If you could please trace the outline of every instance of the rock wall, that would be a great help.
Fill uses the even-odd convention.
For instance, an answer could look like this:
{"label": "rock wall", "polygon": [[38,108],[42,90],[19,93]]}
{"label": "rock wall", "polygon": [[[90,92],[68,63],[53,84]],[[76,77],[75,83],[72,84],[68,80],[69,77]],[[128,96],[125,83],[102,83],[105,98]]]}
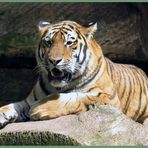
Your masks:
{"label": "rock wall", "polygon": [[122,60],[126,60],[133,61],[131,60],[142,61],[147,61],[148,59],[147,38],[148,40],[147,32],[148,28],[147,21],[147,4],[138,3],[131,4],[133,3],[0,3],[0,33],[1,31],[0,40],[0,56],[4,55],[9,56],[23,56],[27,57],[34,56],[34,51],[37,46],[37,41],[38,37],[36,24],[40,20],[52,20],[53,22],[63,20],[73,20],[78,22],[82,24],[87,22],[94,21],[98,22],[98,30],[96,34],[96,39],[101,45],[105,54],[109,57],[113,59]]}

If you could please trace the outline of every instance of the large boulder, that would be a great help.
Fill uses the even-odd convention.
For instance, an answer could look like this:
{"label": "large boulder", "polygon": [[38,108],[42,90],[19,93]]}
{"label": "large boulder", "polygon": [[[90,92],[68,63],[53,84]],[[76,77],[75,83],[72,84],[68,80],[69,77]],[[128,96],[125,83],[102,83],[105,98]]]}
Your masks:
{"label": "large boulder", "polygon": [[8,125],[4,128],[0,130],[0,145],[87,145],[91,146],[98,145],[137,145],[137,146],[148,145],[148,129],[142,125],[128,118],[122,113],[115,108],[109,105],[96,105],[95,107],[91,107],[89,111],[81,113],[80,115],[71,115],[60,117],[59,118],[45,121],[28,122],[22,123],[13,123]]}

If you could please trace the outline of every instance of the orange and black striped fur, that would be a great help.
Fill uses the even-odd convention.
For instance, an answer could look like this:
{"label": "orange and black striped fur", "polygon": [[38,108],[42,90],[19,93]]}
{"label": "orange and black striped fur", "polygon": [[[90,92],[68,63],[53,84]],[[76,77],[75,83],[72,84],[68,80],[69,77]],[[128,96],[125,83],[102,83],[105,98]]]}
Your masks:
{"label": "orange and black striped fur", "polygon": [[27,98],[21,102],[13,103],[0,108],[0,128],[10,122],[29,120],[44,120],[70,114],[77,114],[88,109],[88,106],[97,103],[111,104],[123,111],[126,115],[135,120],[141,122],[148,117],[148,79],[144,72],[138,68],[131,65],[117,64],[104,57],[101,47],[96,42],[93,38],[93,35],[97,29],[97,24],[92,23],[87,26],[82,26],[75,22],[71,21],[63,21],[58,23],[52,24],[48,22],[40,22],[39,25],[40,39],[39,46],[36,52],[37,67],[39,72],[39,77],[36,84]]}

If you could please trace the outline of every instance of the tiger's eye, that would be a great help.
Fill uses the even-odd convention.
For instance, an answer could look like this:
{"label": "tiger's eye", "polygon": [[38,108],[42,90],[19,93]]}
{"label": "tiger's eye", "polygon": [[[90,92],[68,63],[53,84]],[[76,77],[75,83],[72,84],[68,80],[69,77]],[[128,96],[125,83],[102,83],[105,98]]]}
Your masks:
{"label": "tiger's eye", "polygon": [[44,40],[45,45],[49,47],[51,47],[52,41],[50,40]]}
{"label": "tiger's eye", "polygon": [[71,41],[67,41],[67,45],[70,45],[74,42]]}

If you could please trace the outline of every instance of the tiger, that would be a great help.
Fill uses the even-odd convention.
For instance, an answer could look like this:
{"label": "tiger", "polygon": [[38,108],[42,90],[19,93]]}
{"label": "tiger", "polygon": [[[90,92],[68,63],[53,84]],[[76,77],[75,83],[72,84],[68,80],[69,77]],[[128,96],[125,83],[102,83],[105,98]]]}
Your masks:
{"label": "tiger", "polygon": [[38,73],[38,78],[35,85],[26,99],[19,102],[16,102],[0,107],[0,128],[2,128],[9,123],[27,121],[31,120],[33,121],[54,119],[61,116],[65,116],[71,114],[75,114],[77,115],[90,109],[89,106],[97,104],[108,104],[117,108],[130,118],[138,122],[143,122],[148,116],[148,79],[146,74],[139,68],[133,65],[115,63],[106,57],[104,55],[101,47],[94,38],[94,35],[98,29],[97,22],[86,25],[82,25],[74,21],[68,20],[58,22],[52,23],[48,21],[39,21],[38,26],[39,40],[38,47],[36,51],[36,58]]}

